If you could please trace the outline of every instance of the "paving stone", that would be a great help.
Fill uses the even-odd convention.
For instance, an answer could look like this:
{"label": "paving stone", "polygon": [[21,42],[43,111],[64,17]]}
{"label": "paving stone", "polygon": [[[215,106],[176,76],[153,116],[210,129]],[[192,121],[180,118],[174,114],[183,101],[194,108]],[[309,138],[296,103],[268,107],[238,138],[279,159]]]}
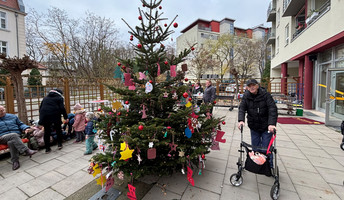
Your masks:
{"label": "paving stone", "polygon": [[198,175],[198,171],[194,170],[194,177],[193,175],[195,186],[202,189],[203,189],[219,194],[221,193],[221,186],[223,185],[223,181],[224,177],[223,174],[221,174],[206,170],[203,171],[202,175]]}
{"label": "paving stone", "polygon": [[[260,199],[264,200],[271,199],[270,194],[270,193],[272,186],[265,185],[258,182],[259,194]],[[278,199],[287,200],[298,200],[300,199],[297,193],[295,192],[290,191],[288,190],[284,190],[281,186],[279,193],[280,191],[280,195]]]}
{"label": "paving stone", "polygon": [[83,171],[78,171],[78,172],[66,178],[52,186],[52,189],[65,196],[66,197],[70,196],[72,194],[77,191],[85,185],[93,180],[94,180],[93,176]]}
{"label": "paving stone", "polygon": [[[332,157],[344,167],[344,156],[337,156],[335,155]],[[343,169],[344,171],[344,168],[342,168]]]}
{"label": "paving stone", "polygon": [[0,199],[3,200],[24,200],[28,198],[24,193],[17,188],[13,188],[13,189],[8,190],[5,192],[1,194],[0,195]]}
{"label": "paving stone", "polygon": [[306,147],[299,147],[303,154],[306,155],[321,157],[328,158],[332,158],[325,150],[321,149],[317,149]]}
{"label": "paving stone", "polygon": [[29,174],[25,172],[19,172],[14,175],[10,177],[3,179],[0,183],[0,194],[5,192],[20,185],[30,181],[34,179],[34,177]]}
{"label": "paving stone", "polygon": [[339,185],[329,184],[334,191],[338,196],[339,198],[343,200],[344,198],[344,194],[343,185]]}
{"label": "paving stone", "polygon": [[250,190],[246,190],[245,188],[232,186],[233,185],[223,185],[222,194],[221,192],[220,200],[226,200],[230,199],[237,200],[243,199],[244,200],[255,200],[259,199],[259,195],[258,192],[254,192]]}
{"label": "paving stone", "polygon": [[313,139],[313,141],[317,144],[321,146],[333,147],[337,145],[338,145],[338,144],[330,139],[325,139],[327,140],[323,139],[321,140]]}
{"label": "paving stone", "polygon": [[[32,160],[33,160],[38,163],[44,163],[48,161],[56,158],[61,156],[65,154],[64,152],[55,150],[51,150],[53,151],[48,154],[42,153],[41,155],[37,156],[32,156]],[[46,150],[41,150],[44,151]]]}
{"label": "paving stone", "polygon": [[238,169],[238,165],[237,164],[239,158],[239,154],[238,156],[234,156],[230,155],[228,158],[227,164],[227,168]]}
{"label": "paving stone", "polygon": [[312,156],[307,156],[310,162],[315,166],[326,168],[332,169],[343,170],[344,170],[343,166],[334,159],[325,158]]}
{"label": "paving stone", "polygon": [[299,185],[295,185],[297,192],[300,198],[300,199],[309,200],[322,200],[326,199],[331,200],[338,200],[340,199],[336,193],[331,189],[321,189],[321,190],[303,186]]}
{"label": "paving stone", "polygon": [[311,140],[310,139],[306,141],[304,140],[293,140],[294,143],[299,147],[305,147],[316,148],[320,149],[321,147],[317,144]]}
{"label": "paving stone", "polygon": [[181,199],[181,196],[170,191],[165,191],[161,189],[161,188],[157,186],[153,186],[151,190],[146,194],[142,200],[166,200],[177,199]]}
{"label": "paving stone", "polygon": [[329,183],[340,185],[343,185],[344,183],[344,171],[340,171],[326,168],[318,167],[316,167],[316,168],[321,175],[325,180],[328,184]]}
{"label": "paving stone", "polygon": [[203,199],[212,200],[218,200],[220,199],[220,195],[206,190],[204,190],[200,188],[194,187],[190,185],[186,188],[185,192],[182,197],[181,200],[199,200]]}
{"label": "paving stone", "polygon": [[223,160],[215,158],[209,157],[206,156],[205,169],[207,169],[207,170],[223,174],[225,174],[226,167],[227,163],[227,160]]}
{"label": "paving stone", "polygon": [[149,184],[157,183],[161,177],[152,175],[146,175],[146,176],[139,178],[139,181]]}
{"label": "paving stone", "polygon": [[298,149],[298,147],[293,143],[295,142],[289,141],[291,142],[287,141],[276,141],[277,148],[281,147],[293,149]]}
{"label": "paving stone", "polygon": [[186,174],[184,175],[181,173],[176,173],[171,176],[164,176],[159,179],[158,183],[161,185],[166,185],[166,188],[167,190],[177,194],[182,195],[184,192],[186,188],[189,183],[187,179],[187,175]]}
{"label": "paving stone", "polygon": [[207,157],[215,158],[223,160],[227,160],[229,154],[228,150],[226,151],[221,151],[221,143],[220,145],[220,151],[214,150],[213,149],[210,153],[206,154],[206,158]]}
{"label": "paving stone", "polygon": [[292,168],[293,169],[297,169],[305,171],[314,172],[314,173],[318,172],[316,170],[309,160],[299,159],[300,158],[295,158],[284,156],[285,157],[281,157],[281,159],[286,169]]}
{"label": "paving stone", "polygon": [[83,155],[84,151],[80,150],[75,150],[75,151],[59,156],[57,159],[66,163],[69,163],[79,158],[85,156]]}
{"label": "paving stone", "polygon": [[292,141],[297,140],[311,141],[311,140],[307,135],[301,134],[288,134],[289,137]]}
{"label": "paving stone", "polygon": [[282,156],[285,155],[291,157],[305,159],[307,159],[303,153],[303,152],[298,149],[293,149],[282,147],[278,147],[277,150],[278,150],[278,154]]}
{"label": "paving stone", "polygon": [[62,195],[53,190],[52,191],[49,187],[48,189],[46,189],[38,194],[28,199],[29,200],[62,200],[66,198]]}
{"label": "paving stone", "polygon": [[0,168],[0,174],[5,178],[10,177],[17,174],[17,173],[22,172],[28,169],[32,168],[39,165],[38,164],[32,160],[27,160],[23,161],[19,160],[20,164],[20,168],[14,171],[12,169],[12,163],[8,164]]}
{"label": "paving stone", "polygon": [[336,146],[332,147],[329,147],[325,146],[327,147],[322,147],[322,149],[324,149],[329,155],[334,156],[343,156],[343,151],[339,146],[340,143],[339,142]]}
{"label": "paving stone", "polygon": [[30,174],[36,177],[41,176],[41,175],[54,170],[54,169],[58,167],[67,164],[63,162],[55,159],[52,160],[50,160],[44,163],[39,165],[39,166],[34,167],[27,170],[26,171]]}
{"label": "paving stone", "polygon": [[86,167],[87,167],[88,170],[88,164],[89,164],[86,160],[79,158],[81,159],[77,159],[72,163],[68,163],[64,164],[59,167],[55,168],[55,172],[56,171],[66,176],[69,176]]}
{"label": "paving stone", "polygon": [[329,190],[330,188],[328,184],[326,182],[322,177],[322,176],[317,173],[307,172],[306,171],[300,172],[299,170],[288,168],[287,170],[290,177],[290,178],[294,184],[295,185],[301,185],[317,189],[322,190]]}

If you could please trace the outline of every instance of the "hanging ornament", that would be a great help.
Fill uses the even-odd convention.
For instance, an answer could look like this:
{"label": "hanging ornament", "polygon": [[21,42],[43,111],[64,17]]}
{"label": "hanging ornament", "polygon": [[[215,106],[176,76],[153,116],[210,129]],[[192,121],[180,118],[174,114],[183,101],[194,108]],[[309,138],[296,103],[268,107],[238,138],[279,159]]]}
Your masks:
{"label": "hanging ornament", "polygon": [[125,101],[125,104],[128,105],[129,103],[129,101]]}
{"label": "hanging ornament", "polygon": [[194,111],[195,113],[199,113],[200,112],[200,108],[197,104],[195,105],[194,106]]}
{"label": "hanging ornament", "polygon": [[146,75],[144,73],[140,72],[139,73],[139,80],[143,80],[146,79]]}
{"label": "hanging ornament", "polygon": [[170,68],[170,76],[172,77],[176,77],[176,65],[171,65]]}
{"label": "hanging ornament", "polygon": [[147,82],[145,86],[145,93],[150,93],[153,89],[153,85],[151,83]]}
{"label": "hanging ornament", "polygon": [[114,78],[116,79],[117,78],[121,78],[123,75],[123,73],[120,67],[118,66],[116,66],[114,72]]}
{"label": "hanging ornament", "polygon": [[211,150],[220,150],[219,143],[220,142],[215,141],[215,139],[216,138],[212,137],[212,143]]}
{"label": "hanging ornament", "polygon": [[155,159],[156,157],[156,148],[149,148],[147,151],[147,158],[150,159]]}
{"label": "hanging ornament", "polygon": [[184,98],[187,98],[188,97],[188,93],[186,92],[184,92],[183,95]]}
{"label": "hanging ornament", "polygon": [[191,138],[192,134],[191,130],[187,127],[185,130],[185,134],[187,138]]}
{"label": "hanging ornament", "polygon": [[93,172],[94,170],[93,175],[94,178],[97,174],[101,173],[101,169],[98,164],[97,162],[97,164],[93,166]]}
{"label": "hanging ornament", "polygon": [[212,115],[210,112],[208,112],[206,113],[207,117],[205,118],[210,119],[211,119]]}
{"label": "hanging ornament", "polygon": [[143,125],[139,125],[138,128],[141,132],[144,128],[144,126]]}
{"label": "hanging ornament", "polygon": [[176,99],[174,100],[178,99],[178,96],[175,91],[173,95],[172,94],[172,99]]}
{"label": "hanging ornament", "polygon": [[117,110],[123,107],[121,102],[117,101],[113,102],[112,103],[112,109],[113,109]]}
{"label": "hanging ornament", "polygon": [[196,49],[193,47],[190,49],[193,51]]}
{"label": "hanging ornament", "polygon": [[105,187],[106,193],[114,184],[114,178],[111,176],[110,175],[107,179],[106,184],[106,189]]}
{"label": "hanging ornament", "polygon": [[187,179],[193,187],[194,185],[194,179],[192,177],[193,173],[192,169],[188,166],[187,167]]}
{"label": "hanging ornament", "polygon": [[106,181],[106,177],[103,175],[101,175],[97,180],[96,178],[97,184],[98,185],[99,185],[103,186]]}
{"label": "hanging ornament", "polygon": [[158,69],[157,74],[157,76],[160,76],[161,71],[159,62],[157,62]]}
{"label": "hanging ornament", "polygon": [[173,25],[176,29],[178,27],[178,23],[174,23]]}
{"label": "hanging ornament", "polygon": [[121,63],[119,62],[116,64],[119,66],[121,66]]}
{"label": "hanging ornament", "polygon": [[186,83],[188,80],[188,78],[187,78],[184,79]]}
{"label": "hanging ornament", "polygon": [[152,80],[148,80],[150,81],[148,82],[152,84],[154,82]]}
{"label": "hanging ornament", "polygon": [[168,65],[168,61],[165,61],[164,64],[167,65]]}
{"label": "hanging ornament", "polygon": [[139,163],[139,166],[142,161],[141,156],[140,158],[140,154],[137,154],[137,159]]}
{"label": "hanging ornament", "polygon": [[127,197],[131,200],[137,200],[136,193],[135,195],[136,188],[130,184],[128,184],[128,188],[129,192],[127,193]]}
{"label": "hanging ornament", "polygon": [[185,72],[187,71],[187,64],[182,64],[181,68],[182,66],[182,71]]}
{"label": "hanging ornament", "polygon": [[216,140],[215,138],[215,140],[219,142],[224,143],[226,142],[226,139],[222,139],[223,135],[224,137],[225,132],[223,131],[217,130]]}
{"label": "hanging ornament", "polygon": [[190,106],[191,108],[192,104],[189,100],[188,103],[185,104],[185,106],[189,108]]}
{"label": "hanging ornament", "polygon": [[227,123],[224,121],[222,121],[222,124],[225,125]]}
{"label": "hanging ornament", "polygon": [[138,19],[141,20],[142,20],[142,16],[139,16]]}
{"label": "hanging ornament", "polygon": [[179,153],[179,157],[184,157],[185,153],[182,149]]}
{"label": "hanging ornament", "polygon": [[162,6],[159,6],[159,9],[162,9]]}
{"label": "hanging ornament", "polygon": [[218,102],[214,101],[213,100],[213,104],[216,104]]}
{"label": "hanging ornament", "polygon": [[121,154],[121,156],[120,160],[126,160],[132,157],[132,154],[134,150],[130,150],[130,149],[126,142],[122,142],[124,143],[121,143],[121,148],[119,149],[123,151],[119,153]]}
{"label": "hanging ornament", "polygon": [[187,99],[190,101],[192,101],[192,98],[190,97]]}
{"label": "hanging ornament", "polygon": [[142,115],[142,119],[146,119],[147,117],[146,112],[147,110],[145,105],[144,104],[140,105],[142,106],[142,110],[141,111]]}
{"label": "hanging ornament", "polygon": [[133,85],[133,83],[131,78],[131,74],[129,73],[124,73],[125,82],[125,86],[129,86]]}
{"label": "hanging ornament", "polygon": [[121,171],[119,172],[118,172],[117,176],[120,180],[124,180],[124,173],[125,172]]}
{"label": "hanging ornament", "polygon": [[141,46],[143,45],[139,44],[137,46],[139,49],[143,47]]}
{"label": "hanging ornament", "polygon": [[168,96],[168,92],[164,92],[163,95],[164,98],[167,98]]}
{"label": "hanging ornament", "polygon": [[167,24],[165,22],[164,26],[167,27]]}
{"label": "hanging ornament", "polygon": [[154,143],[153,142],[149,142],[149,148],[153,148]]}

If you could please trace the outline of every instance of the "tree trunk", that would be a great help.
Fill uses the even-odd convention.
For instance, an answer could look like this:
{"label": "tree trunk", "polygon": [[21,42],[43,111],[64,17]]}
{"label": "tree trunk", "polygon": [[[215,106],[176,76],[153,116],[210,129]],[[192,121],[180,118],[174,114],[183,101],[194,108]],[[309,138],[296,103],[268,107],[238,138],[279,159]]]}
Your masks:
{"label": "tree trunk", "polygon": [[21,71],[15,72],[11,72],[13,80],[14,88],[15,88],[16,100],[17,100],[18,116],[19,118],[23,123],[28,124],[28,119],[26,105],[24,94],[23,79],[22,81],[21,72]]}

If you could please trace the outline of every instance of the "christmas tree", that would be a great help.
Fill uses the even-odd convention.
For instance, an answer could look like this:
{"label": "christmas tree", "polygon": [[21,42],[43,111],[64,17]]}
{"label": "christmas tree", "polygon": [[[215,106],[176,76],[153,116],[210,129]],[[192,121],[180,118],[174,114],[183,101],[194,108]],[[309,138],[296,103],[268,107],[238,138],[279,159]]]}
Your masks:
{"label": "christmas tree", "polygon": [[[146,175],[165,175],[186,170],[187,167],[194,169],[198,167],[202,168],[201,163],[211,146],[218,144],[215,140],[216,133],[220,127],[221,120],[211,116],[210,110],[213,105],[198,105],[190,92],[192,86],[178,84],[184,80],[189,81],[184,76],[184,72],[176,71],[176,65],[181,62],[195,48],[186,49],[177,56],[168,55],[163,44],[173,32],[171,28],[179,26],[175,21],[177,16],[168,24],[166,18],[162,18],[162,1],[153,0],[148,1],[142,0],[142,6],[139,10],[138,18],[140,25],[133,28],[128,25],[131,43],[135,47],[136,57],[132,60],[122,60],[116,65],[120,66],[125,80],[126,88],[118,88],[107,86],[122,97],[121,101],[114,101],[112,107],[102,107],[104,113],[101,117],[101,121],[96,126],[104,143],[105,151],[92,157],[92,163],[104,166],[111,166],[112,173],[118,173],[137,178]],[[134,36],[138,42],[134,44]]]}

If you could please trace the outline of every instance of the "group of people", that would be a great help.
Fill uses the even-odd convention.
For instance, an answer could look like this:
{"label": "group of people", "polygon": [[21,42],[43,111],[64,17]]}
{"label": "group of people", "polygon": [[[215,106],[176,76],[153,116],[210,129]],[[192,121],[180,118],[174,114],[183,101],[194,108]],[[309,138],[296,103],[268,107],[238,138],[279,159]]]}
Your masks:
{"label": "group of people", "polygon": [[[4,106],[0,106],[0,144],[7,144],[10,150],[12,165],[12,169],[16,170],[20,167],[19,158],[19,153],[30,157],[35,154],[38,150],[33,150],[23,143],[20,137],[22,133],[28,134],[37,139],[38,146],[45,146],[45,153],[51,153],[51,134],[52,130],[56,130],[56,135],[58,150],[61,150],[63,147],[62,143],[63,139],[62,134],[62,124],[61,115],[62,115],[66,123],[70,122],[64,105],[64,100],[63,93],[60,89],[49,90],[48,96],[44,97],[39,108],[39,121],[35,123],[33,127],[27,125],[20,121],[16,115],[7,113]],[[75,112],[74,123],[69,128],[69,133],[73,129],[77,136],[76,143],[84,141],[86,133],[86,149],[84,155],[91,154],[93,150],[97,148],[97,145],[94,141],[95,134],[94,123],[96,119],[94,113],[90,112],[86,113],[82,108],[80,104],[76,104],[74,107]]]}
{"label": "group of people", "polygon": [[[96,119],[94,113],[90,112],[85,112],[80,104],[75,104],[74,109],[75,113],[72,126],[71,125],[72,115],[68,118],[64,104],[63,94],[61,90],[56,89],[50,91],[48,95],[42,101],[39,109],[40,115],[38,124],[43,126],[34,131],[38,134],[44,133],[44,144],[46,153],[51,153],[50,142],[52,129],[56,130],[57,140],[57,145],[59,150],[63,148],[62,141],[62,125],[61,114],[65,120],[65,123],[68,124],[69,133],[73,128],[76,135],[76,143],[81,142],[86,138],[86,151],[84,154],[91,154],[93,150],[97,148],[97,144],[94,141],[96,131],[94,125]],[[263,88],[259,86],[258,82],[254,79],[251,79],[246,82],[247,87],[239,106],[238,119],[238,128],[241,129],[245,124],[245,116],[247,112],[247,122],[248,126],[251,130],[251,142],[253,146],[260,147],[268,147],[272,134],[276,130],[277,116],[277,108],[275,102],[270,94]],[[19,137],[22,132],[28,133],[33,131],[33,129],[21,122],[17,116],[7,113],[4,107],[0,105],[0,144],[7,144],[10,150],[13,171],[20,167],[19,160],[19,153],[29,156],[33,155],[38,151],[29,149]],[[198,82],[195,84],[192,92],[194,94],[204,93],[202,99],[205,104],[212,104],[216,96],[216,90],[212,85],[211,81],[207,79],[205,91]],[[272,158],[270,160],[272,165]]]}

